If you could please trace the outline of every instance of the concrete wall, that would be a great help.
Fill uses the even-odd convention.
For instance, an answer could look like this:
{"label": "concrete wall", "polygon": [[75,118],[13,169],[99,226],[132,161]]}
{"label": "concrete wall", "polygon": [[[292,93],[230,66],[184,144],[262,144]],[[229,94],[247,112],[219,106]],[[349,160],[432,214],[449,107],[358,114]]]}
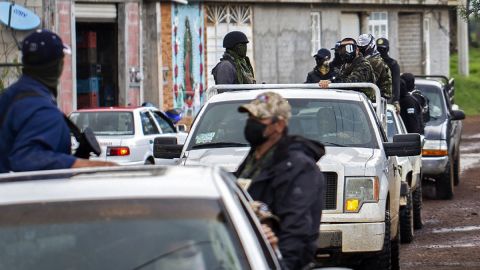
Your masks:
{"label": "concrete wall", "polygon": [[256,66],[256,76],[257,82],[276,83],[299,83],[304,82],[308,71],[312,69],[314,63],[311,53],[311,27],[310,8],[307,6],[275,5],[254,5],[253,14],[254,53]]}
{"label": "concrete wall", "polygon": [[448,10],[442,10],[438,11],[428,12],[427,15],[430,20],[430,59],[431,75],[444,75],[449,76],[450,74],[449,68],[450,58],[450,41],[449,34],[450,30],[449,17]]}

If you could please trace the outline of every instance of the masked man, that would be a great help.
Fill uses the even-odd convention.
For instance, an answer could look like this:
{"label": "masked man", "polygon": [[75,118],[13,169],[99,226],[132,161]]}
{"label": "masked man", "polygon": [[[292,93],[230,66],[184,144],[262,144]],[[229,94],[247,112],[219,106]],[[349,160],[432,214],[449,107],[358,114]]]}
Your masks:
{"label": "masked man", "polygon": [[317,83],[321,80],[328,80],[333,78],[334,74],[333,69],[331,69],[329,61],[331,57],[331,54],[329,50],[322,48],[314,56],[315,62],[316,60],[316,65],[311,72],[309,72],[306,79],[306,83]]}
{"label": "masked man", "polygon": [[234,31],[229,33],[224,37],[223,46],[226,50],[220,61],[212,70],[212,75],[214,76],[215,84],[253,84],[257,81],[255,81],[253,68],[247,55],[247,45],[249,42],[245,34],[239,31]]}
{"label": "masked man", "polygon": [[279,228],[272,228],[278,239],[278,246],[283,257],[282,262],[286,269],[301,269],[313,261],[317,246],[317,241],[324,196],[324,178],[316,163],[325,154],[324,145],[298,136],[289,136],[287,132],[288,121],[291,116],[291,108],[288,102],[278,94],[271,92],[267,92],[260,95],[250,103],[239,107],[239,111],[250,114],[244,130],[246,140],[250,143],[251,149],[246,158],[240,166],[236,174],[244,182],[250,180],[247,190],[253,199],[265,203],[279,220]]}
{"label": "masked man", "polygon": [[[321,88],[328,88],[329,83],[359,83],[364,82],[375,83],[376,79],[375,74],[372,67],[368,61],[362,55],[359,51],[357,44],[355,39],[351,38],[346,38],[341,41],[339,48],[339,55],[342,60],[343,64],[341,69],[339,75],[332,80],[323,80],[318,83]],[[375,96],[370,89],[365,89],[360,91],[364,92],[372,101],[375,101]]]}
{"label": "masked man", "polygon": [[389,43],[388,39],[384,38],[380,38],[376,40],[377,49],[382,58],[389,68],[391,73],[392,81],[392,96],[390,102],[396,106],[399,111],[400,88],[400,68],[398,62],[394,59],[390,57],[389,52]]}

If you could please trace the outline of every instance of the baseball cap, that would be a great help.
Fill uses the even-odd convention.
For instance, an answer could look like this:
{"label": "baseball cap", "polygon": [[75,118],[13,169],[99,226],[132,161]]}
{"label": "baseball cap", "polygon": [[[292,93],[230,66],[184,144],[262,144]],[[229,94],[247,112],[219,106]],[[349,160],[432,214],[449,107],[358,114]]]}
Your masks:
{"label": "baseball cap", "polygon": [[71,50],[69,46],[63,43],[60,37],[55,33],[45,29],[39,29],[28,35],[23,41],[22,44],[22,61],[24,64],[37,65],[48,63],[61,58],[66,54],[71,54]]}
{"label": "baseball cap", "polygon": [[384,38],[379,38],[380,39],[377,39],[376,43],[378,48],[379,47],[385,47],[385,48],[389,47],[389,43],[388,39]]}
{"label": "baseball cap", "polygon": [[314,57],[325,58],[329,59],[331,58],[331,54],[329,50],[324,48],[321,48],[323,49],[318,50],[317,54],[314,55]]}
{"label": "baseball cap", "polygon": [[280,95],[276,93],[272,92],[266,92],[257,96],[254,100],[247,104],[241,105],[238,109],[239,112],[244,113],[249,113],[256,118],[260,119],[264,119],[276,117],[280,119],[288,120],[291,116],[291,107],[287,100]]}

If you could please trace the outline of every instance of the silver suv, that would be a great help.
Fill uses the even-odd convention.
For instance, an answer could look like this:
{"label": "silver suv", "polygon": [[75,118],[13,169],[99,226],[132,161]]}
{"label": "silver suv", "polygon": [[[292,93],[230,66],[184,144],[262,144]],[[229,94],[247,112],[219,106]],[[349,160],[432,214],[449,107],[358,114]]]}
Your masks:
{"label": "silver suv", "polygon": [[[247,115],[236,112],[239,106],[252,100],[258,95],[266,91],[275,91],[288,100],[292,107],[292,116],[289,122],[289,134],[296,134],[322,142],[326,147],[326,154],[318,164],[326,177],[326,193],[319,242],[320,249],[317,257],[323,265],[345,263],[348,258],[354,263],[362,263],[374,269],[389,269],[391,261],[398,265],[398,247],[400,179],[397,170],[395,155],[415,155],[420,153],[420,135],[396,135],[393,142],[389,143],[385,131],[385,106],[380,100],[378,88],[371,84],[361,84],[356,87],[375,87],[377,94],[377,101],[374,105],[360,92],[336,89],[322,90],[313,85],[281,85],[221,86],[216,90],[235,89],[212,96],[206,103],[193,124],[181,153],[172,154],[175,146],[162,144],[166,141],[157,141],[155,148],[157,157],[179,157],[179,164],[184,165],[209,164],[221,165],[231,172],[235,171],[248,152],[249,146],[242,134]],[[339,88],[352,87],[352,85],[335,84],[331,87]]]}

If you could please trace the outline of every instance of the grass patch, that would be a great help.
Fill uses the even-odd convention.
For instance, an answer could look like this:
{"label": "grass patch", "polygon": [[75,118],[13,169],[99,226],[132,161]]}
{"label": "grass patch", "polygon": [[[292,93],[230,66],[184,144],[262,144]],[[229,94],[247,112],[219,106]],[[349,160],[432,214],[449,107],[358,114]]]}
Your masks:
{"label": "grass patch", "polygon": [[450,62],[450,70],[451,76],[455,78],[455,86],[456,92],[455,97],[455,101],[460,107],[468,115],[476,115],[480,114],[480,48],[473,48],[471,47],[469,51],[469,58],[470,76],[466,77],[464,76],[460,76],[457,69],[458,63],[458,55],[456,54],[451,55]]}

